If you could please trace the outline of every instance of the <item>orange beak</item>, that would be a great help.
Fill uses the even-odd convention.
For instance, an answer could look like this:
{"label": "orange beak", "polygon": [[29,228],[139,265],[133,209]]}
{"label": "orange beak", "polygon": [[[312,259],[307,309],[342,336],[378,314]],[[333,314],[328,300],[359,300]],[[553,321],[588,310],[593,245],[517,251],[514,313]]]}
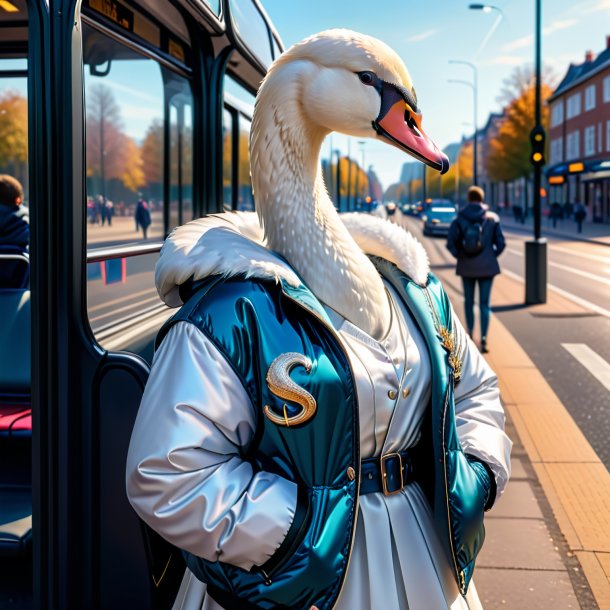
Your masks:
{"label": "orange beak", "polygon": [[379,135],[395,146],[407,152],[424,163],[444,174],[449,170],[449,161],[447,157],[425,133],[421,127],[422,118],[405,99],[404,95],[394,86],[385,82],[381,94],[382,100],[381,111],[373,126]]}

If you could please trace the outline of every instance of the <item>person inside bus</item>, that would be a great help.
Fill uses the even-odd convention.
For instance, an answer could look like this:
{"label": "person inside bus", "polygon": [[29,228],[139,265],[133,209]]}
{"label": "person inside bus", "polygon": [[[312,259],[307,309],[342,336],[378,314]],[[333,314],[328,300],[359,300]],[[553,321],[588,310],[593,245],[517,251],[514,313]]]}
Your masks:
{"label": "person inside bus", "polygon": [[17,251],[24,253],[28,251],[29,247],[29,210],[23,203],[23,190],[22,186],[18,180],[10,175],[5,174],[0,176],[0,246],[11,246]]}
{"label": "person inside bus", "polygon": [[29,247],[29,210],[23,203],[23,187],[17,179],[4,173],[0,178],[0,254],[17,256],[16,260],[4,260],[0,270],[0,288],[20,288],[26,286],[29,275],[29,266],[27,262]]}
{"label": "person inside bus", "polygon": [[472,580],[475,558],[483,542],[483,514],[501,494],[510,474],[510,449],[496,377],[459,322],[439,281],[433,276],[423,245],[398,225],[364,214],[339,216],[323,184],[319,163],[320,147],[328,131],[377,138],[411,151],[438,171],[447,172],[449,159],[425,136],[411,79],[399,56],[379,40],[347,30],[329,30],[293,46],[274,63],[259,89],[251,129],[251,172],[258,215],[234,212],[209,216],[175,229],[164,245],[154,274],[158,292],[168,306],[183,306],[159,332],[154,360],[133,430],[126,466],[127,496],[140,518],[184,553],[188,567],[174,608],[199,610],[280,608],[332,610],[480,610],[481,606]]}

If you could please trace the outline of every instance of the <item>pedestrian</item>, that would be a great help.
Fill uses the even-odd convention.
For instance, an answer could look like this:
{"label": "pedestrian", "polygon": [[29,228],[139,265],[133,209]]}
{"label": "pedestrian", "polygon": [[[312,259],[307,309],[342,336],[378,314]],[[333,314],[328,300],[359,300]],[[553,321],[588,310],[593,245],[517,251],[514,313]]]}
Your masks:
{"label": "pedestrian", "polygon": [[585,206],[582,203],[578,202],[574,204],[573,212],[575,220],[577,224],[577,229],[578,233],[582,233],[582,224],[586,217],[587,213]]}
{"label": "pedestrian", "polygon": [[[23,205],[23,189],[21,183],[15,178],[9,175],[3,174],[0,178],[0,253],[17,255],[22,260],[24,256],[29,258],[29,209]],[[29,264],[21,260],[5,261],[0,268],[0,287],[5,288],[20,288],[26,286],[29,275]]]}
{"label": "pedestrian", "polygon": [[110,227],[112,224],[112,218],[114,214],[114,204],[111,200],[107,200],[105,205],[106,219]]}
{"label": "pedestrian", "polygon": [[553,228],[556,228],[558,219],[559,221],[562,217],[562,210],[560,205],[557,201],[551,205],[550,214],[551,219]]}
{"label": "pedestrian", "polygon": [[488,353],[487,336],[491,313],[490,299],[493,277],[501,272],[497,259],[505,247],[505,240],[501,229],[499,217],[494,213],[489,211],[484,203],[484,190],[473,185],[468,192],[468,203],[459,213],[450,226],[447,242],[447,247],[457,260],[456,274],[462,276],[465,302],[465,315],[468,334],[472,337],[474,326],[474,303],[475,285],[479,284],[479,296],[481,335],[481,352]]}
{"label": "pedestrian", "polygon": [[572,203],[568,202],[565,202],[563,206],[563,214],[565,219],[570,219],[573,213],[573,207]]}
{"label": "pedestrian", "polygon": [[148,228],[151,223],[151,217],[149,208],[147,203],[144,199],[139,199],[136,207],[135,214],[135,218],[136,226],[141,226],[143,233],[143,239],[147,239],[147,234]]}

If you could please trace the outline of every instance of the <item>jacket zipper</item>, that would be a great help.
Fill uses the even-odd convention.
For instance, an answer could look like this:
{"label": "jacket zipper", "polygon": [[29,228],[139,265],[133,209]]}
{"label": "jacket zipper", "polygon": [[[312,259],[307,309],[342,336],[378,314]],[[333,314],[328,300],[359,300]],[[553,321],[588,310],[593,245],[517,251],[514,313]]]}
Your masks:
{"label": "jacket zipper", "polygon": [[[358,448],[357,457],[357,483],[354,508],[352,529],[350,539],[350,549],[346,566],[339,584],[339,592],[341,591],[350,566],[353,550],[353,544],[358,518],[360,488],[361,476],[361,464],[359,446],[360,442],[359,435],[359,405],[354,372],[348,356],[342,346],[341,340],[336,331],[331,325],[314,310],[306,306],[288,294],[284,291],[282,291],[285,296],[303,310],[314,316],[330,333],[337,342],[339,348],[342,352],[349,368],[354,386],[355,413],[358,420],[358,424],[356,432],[357,436],[356,440]],[[333,608],[337,605],[335,601]]]}
{"label": "jacket zipper", "polygon": [[451,553],[456,576],[456,580],[461,593],[464,594],[465,584],[465,579],[463,573],[459,571],[453,540],[452,530],[451,515],[449,505],[449,494],[447,468],[447,455],[445,439],[445,431],[446,417],[449,400],[449,394],[452,381],[453,373],[450,373],[447,389],[445,395],[442,424],[442,440],[443,462],[445,485],[445,493],[447,513],[448,530]]}

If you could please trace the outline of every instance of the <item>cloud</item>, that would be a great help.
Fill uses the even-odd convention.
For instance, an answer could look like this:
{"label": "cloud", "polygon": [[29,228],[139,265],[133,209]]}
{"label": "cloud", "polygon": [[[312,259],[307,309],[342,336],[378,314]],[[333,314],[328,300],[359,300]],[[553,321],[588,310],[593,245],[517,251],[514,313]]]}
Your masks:
{"label": "cloud", "polygon": [[598,12],[606,11],[610,11],[610,0],[596,0],[595,2],[589,3],[589,5],[581,8],[581,12],[584,14],[590,14]]}
{"label": "cloud", "polygon": [[530,60],[521,56],[509,55],[501,55],[481,62],[481,65],[488,66],[504,65],[505,66],[514,66],[523,64],[528,62]]}
{"label": "cloud", "polygon": [[408,42],[419,42],[427,39],[439,33],[440,30],[435,28],[436,29],[431,29],[412,36],[408,38]]}
{"label": "cloud", "polygon": [[[554,21],[542,30],[544,36],[547,36],[559,31],[572,27],[578,23],[578,19],[567,19],[563,20],[558,20]],[[530,47],[533,43],[533,35],[528,35],[506,44],[502,47],[503,50],[508,52],[523,48]],[[610,0],[600,0],[603,2],[610,2]]]}

